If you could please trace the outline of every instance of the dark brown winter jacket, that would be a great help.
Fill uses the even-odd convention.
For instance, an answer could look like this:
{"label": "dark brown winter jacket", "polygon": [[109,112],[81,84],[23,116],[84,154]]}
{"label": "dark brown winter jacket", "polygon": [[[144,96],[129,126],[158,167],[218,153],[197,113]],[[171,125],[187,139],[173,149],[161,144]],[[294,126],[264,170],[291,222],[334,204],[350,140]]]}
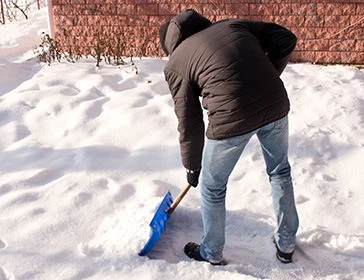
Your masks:
{"label": "dark brown winter jacket", "polygon": [[160,32],[161,43],[164,50],[170,56],[164,72],[174,101],[175,112],[178,119],[178,128],[182,162],[185,168],[195,170],[200,169],[205,135],[202,107],[207,110],[208,122],[206,136],[211,139],[221,139],[244,134],[287,115],[289,111],[289,102],[285,88],[280,77],[296,44],[296,36],[285,28],[273,23],[257,22],[235,19],[224,20],[212,24],[204,17],[190,9],[183,12],[161,27]]}

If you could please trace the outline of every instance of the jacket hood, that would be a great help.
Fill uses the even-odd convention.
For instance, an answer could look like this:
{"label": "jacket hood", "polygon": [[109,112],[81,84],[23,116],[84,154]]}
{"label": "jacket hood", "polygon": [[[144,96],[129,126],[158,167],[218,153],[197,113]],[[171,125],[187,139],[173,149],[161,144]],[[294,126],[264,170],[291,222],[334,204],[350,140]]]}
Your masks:
{"label": "jacket hood", "polygon": [[194,34],[206,28],[211,25],[211,21],[206,18],[192,9],[189,9],[182,12],[173,18],[169,21],[162,25],[159,31],[160,40],[162,48],[167,55],[170,55],[178,46],[182,41]]}

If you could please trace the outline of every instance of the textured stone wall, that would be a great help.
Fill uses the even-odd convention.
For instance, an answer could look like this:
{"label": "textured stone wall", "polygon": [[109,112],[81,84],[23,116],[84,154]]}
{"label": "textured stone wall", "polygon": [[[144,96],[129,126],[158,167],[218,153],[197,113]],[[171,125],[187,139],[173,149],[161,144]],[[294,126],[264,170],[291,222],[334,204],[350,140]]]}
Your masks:
{"label": "textured stone wall", "polygon": [[178,13],[188,8],[192,8],[214,21],[230,17],[273,22],[284,25],[295,33],[299,40],[292,61],[296,62],[364,64],[364,0],[220,0],[58,0],[49,0],[53,26],[54,37],[60,41],[64,48],[74,52],[79,52],[87,54],[100,48],[107,52],[121,52],[126,55],[163,55],[159,46],[158,31],[160,25]]}

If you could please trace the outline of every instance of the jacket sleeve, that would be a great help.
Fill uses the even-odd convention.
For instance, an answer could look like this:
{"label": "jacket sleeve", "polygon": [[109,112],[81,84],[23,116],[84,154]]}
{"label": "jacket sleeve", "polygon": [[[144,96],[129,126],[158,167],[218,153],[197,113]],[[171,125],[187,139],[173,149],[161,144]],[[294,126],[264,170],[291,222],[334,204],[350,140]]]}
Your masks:
{"label": "jacket sleeve", "polygon": [[252,32],[259,41],[263,49],[267,54],[270,60],[280,75],[282,73],[288,63],[289,59],[295,48],[297,41],[297,37],[289,30],[277,24],[272,23],[260,22],[250,22],[250,28]]}
{"label": "jacket sleeve", "polygon": [[202,154],[204,143],[204,127],[202,107],[199,99],[200,91],[198,87],[174,72],[165,70],[165,76],[174,101],[174,110],[178,120],[178,125],[180,148],[182,163],[186,169],[195,170],[199,170],[201,167]]}

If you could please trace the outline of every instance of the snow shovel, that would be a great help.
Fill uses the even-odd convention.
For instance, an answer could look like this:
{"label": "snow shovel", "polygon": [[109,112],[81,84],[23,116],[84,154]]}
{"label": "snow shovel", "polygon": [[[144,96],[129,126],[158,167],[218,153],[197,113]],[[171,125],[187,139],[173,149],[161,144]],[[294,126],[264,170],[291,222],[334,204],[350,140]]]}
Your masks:
{"label": "snow shovel", "polygon": [[189,183],[179,194],[174,202],[170,191],[167,192],[162,201],[157,209],[153,218],[150,223],[151,232],[150,237],[143,249],[139,253],[140,256],[144,256],[150,252],[159,239],[165,228],[168,220],[170,216],[174,211],[183,198],[189,190],[191,186]]}

